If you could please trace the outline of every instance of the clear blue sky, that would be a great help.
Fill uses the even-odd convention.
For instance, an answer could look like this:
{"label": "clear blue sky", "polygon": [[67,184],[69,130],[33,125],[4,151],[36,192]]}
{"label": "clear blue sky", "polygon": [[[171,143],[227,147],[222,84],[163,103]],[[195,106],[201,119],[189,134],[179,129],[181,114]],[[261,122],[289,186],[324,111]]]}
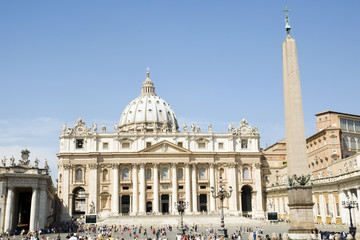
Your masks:
{"label": "clear blue sky", "polygon": [[230,1],[191,0],[173,1],[164,0],[144,1],[121,1],[117,0],[97,1],[85,0],[33,1],[0,1],[0,80],[1,88],[0,107],[0,156],[20,158],[20,150],[26,147],[30,149],[32,162],[36,155],[40,158],[42,166],[44,158],[49,159],[55,177],[61,125],[65,122],[70,128],[80,116],[89,126],[94,122],[106,124],[110,130],[128,103],[139,95],[141,85],[145,78],[146,67],[150,67],[157,94],[171,105],[181,125],[185,122],[199,124],[205,130],[208,123],[212,123],[215,132],[226,132],[230,122],[236,125],[245,117],[252,126],[258,124],[263,148],[285,137],[284,121],[281,44],[285,37],[283,8],[286,4],[290,10],[291,34],[297,41],[306,131],[307,137],[315,133],[315,114],[327,110],[332,110],[360,115],[359,100],[359,63],[360,49],[359,44],[360,0],[346,1]]}

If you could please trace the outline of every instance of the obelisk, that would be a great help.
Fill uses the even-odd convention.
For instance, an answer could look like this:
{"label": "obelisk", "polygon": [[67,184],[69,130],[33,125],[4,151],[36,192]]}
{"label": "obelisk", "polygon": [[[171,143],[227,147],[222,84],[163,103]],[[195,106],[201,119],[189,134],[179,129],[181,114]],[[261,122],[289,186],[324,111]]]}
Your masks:
{"label": "obelisk", "polygon": [[288,14],[289,11],[286,7],[286,26],[287,36],[282,45],[283,63],[283,74],[284,94],[285,116],[286,137],[287,161],[288,185],[287,183],[290,214],[291,222],[289,232],[290,239],[306,239],[314,228],[312,193],[312,185],[310,181],[310,170],[308,167],[306,145],[306,140],[304,124],[303,111],[301,93],[299,71],[297,56],[296,41],[290,37],[290,28]]}

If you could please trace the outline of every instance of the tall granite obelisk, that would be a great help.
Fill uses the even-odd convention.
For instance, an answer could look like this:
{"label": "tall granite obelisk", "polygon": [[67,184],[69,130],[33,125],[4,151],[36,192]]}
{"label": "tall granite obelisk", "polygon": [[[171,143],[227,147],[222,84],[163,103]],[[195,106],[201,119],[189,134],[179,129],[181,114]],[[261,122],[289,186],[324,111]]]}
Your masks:
{"label": "tall granite obelisk", "polygon": [[287,151],[288,194],[291,223],[289,231],[289,235],[290,239],[306,239],[314,228],[312,193],[312,185],[310,181],[310,171],[307,160],[306,141],[301,93],[296,44],[295,40],[290,37],[290,28],[288,14],[288,10],[286,7],[286,26],[287,36],[282,45],[283,63],[284,104],[285,108],[286,143]]}

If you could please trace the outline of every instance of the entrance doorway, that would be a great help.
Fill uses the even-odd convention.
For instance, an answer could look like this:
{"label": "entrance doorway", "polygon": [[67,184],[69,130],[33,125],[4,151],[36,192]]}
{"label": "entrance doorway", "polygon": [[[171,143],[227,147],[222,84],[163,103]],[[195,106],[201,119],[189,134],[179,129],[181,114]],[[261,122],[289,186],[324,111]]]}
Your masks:
{"label": "entrance doorway", "polygon": [[15,225],[17,229],[23,229],[28,230],[29,228],[30,219],[31,203],[32,193],[32,189],[19,189],[17,193],[16,205],[15,216],[17,216],[15,219]]}
{"label": "entrance doorway", "polygon": [[146,203],[146,212],[148,213],[152,212],[152,203],[153,202],[149,201],[147,202]]}
{"label": "entrance doorway", "polygon": [[124,214],[129,214],[130,210],[130,195],[122,195],[121,198],[121,213]]}
{"label": "entrance doorway", "polygon": [[169,212],[169,196],[168,194],[165,194],[161,195],[161,212],[164,214],[168,214]]}
{"label": "entrance doorway", "polygon": [[242,210],[243,214],[246,214],[252,211],[252,189],[248,186],[243,186],[241,190],[242,190],[241,198],[242,204]]}
{"label": "entrance doorway", "polygon": [[207,212],[207,194],[200,194],[199,197],[199,208],[200,212]]}

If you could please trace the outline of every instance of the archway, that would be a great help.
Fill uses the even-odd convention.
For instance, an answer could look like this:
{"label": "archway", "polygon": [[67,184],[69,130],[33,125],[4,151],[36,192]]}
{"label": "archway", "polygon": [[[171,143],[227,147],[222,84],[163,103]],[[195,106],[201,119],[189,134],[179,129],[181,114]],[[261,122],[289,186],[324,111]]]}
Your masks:
{"label": "archway", "polygon": [[252,188],[250,186],[244,185],[246,186],[243,186],[241,190],[242,190],[241,196],[242,204],[242,210],[243,214],[246,214],[252,211]]}
{"label": "archway", "polygon": [[85,189],[81,187],[80,187],[73,189],[73,209],[72,214],[75,215],[81,214],[85,214],[86,207],[85,202]]}

